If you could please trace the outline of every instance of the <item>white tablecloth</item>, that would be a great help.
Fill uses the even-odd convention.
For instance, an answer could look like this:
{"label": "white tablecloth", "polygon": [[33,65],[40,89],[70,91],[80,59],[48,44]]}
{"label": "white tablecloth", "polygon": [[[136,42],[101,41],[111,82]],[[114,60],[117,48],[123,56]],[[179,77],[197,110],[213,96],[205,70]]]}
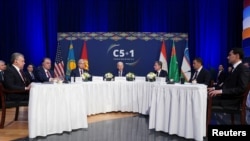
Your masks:
{"label": "white tablecloth", "polygon": [[148,115],[151,102],[152,89],[154,85],[153,83],[145,82],[111,82],[107,82],[88,82],[65,84],[47,84],[33,83],[31,89],[30,93],[29,108],[29,137],[33,138],[37,136],[45,136],[51,134],[57,133],[61,133],[64,131],[70,131],[74,129],[87,128],[87,115],[90,115],[115,111],[130,112],[134,112]]}
{"label": "white tablecloth", "polygon": [[182,137],[198,140],[203,140],[203,137],[206,136],[206,119],[207,97],[207,91],[205,85],[197,84],[196,85],[190,84],[180,85],[182,84],[177,84],[173,85],[160,85],[153,88],[152,101],[150,110],[149,129],[154,129],[157,131],[161,131],[166,132],[170,134],[175,134]]}
{"label": "white tablecloth", "polygon": [[84,90],[87,101],[86,100],[87,108],[87,115],[90,115],[115,111],[130,112],[134,112],[148,115],[149,113],[149,109],[151,102],[153,83],[145,82],[124,82],[122,81],[118,82],[110,81],[112,82],[107,82],[103,81],[105,82],[91,82],[83,83],[82,86]]}
{"label": "white tablecloth", "polygon": [[207,102],[206,87],[203,85],[182,85],[178,84],[172,85],[161,84],[154,82],[107,82],[103,82],[88,82],[64,84],[47,84],[33,83],[30,91],[29,110],[29,137],[32,138],[39,136],[46,136],[51,134],[60,133],[64,131],[71,131],[75,129],[84,128],[88,128],[87,119],[87,115],[90,115],[115,111],[129,112],[133,112],[150,115],[150,119],[149,128],[174,134],[188,138],[193,138],[199,140],[206,134],[206,110]]}
{"label": "white tablecloth", "polygon": [[88,127],[87,120],[86,106],[85,99],[84,91],[82,88],[81,84],[67,85],[69,84],[32,84],[30,92],[30,96],[28,113],[29,129],[29,138],[33,138],[37,136],[46,136],[50,134],[58,133],[62,133],[64,131],[72,131],[73,129],[86,128]]}

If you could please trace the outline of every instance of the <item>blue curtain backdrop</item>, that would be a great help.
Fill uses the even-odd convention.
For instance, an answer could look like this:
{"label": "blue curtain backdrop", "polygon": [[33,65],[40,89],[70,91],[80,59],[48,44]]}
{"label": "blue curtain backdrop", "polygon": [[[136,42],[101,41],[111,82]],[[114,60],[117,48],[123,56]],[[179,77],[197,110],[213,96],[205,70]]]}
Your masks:
{"label": "blue curtain backdrop", "polygon": [[208,68],[216,68],[221,63],[227,66],[227,54],[231,47],[241,46],[243,0],[150,0],[60,0],[0,0],[0,58],[9,63],[10,55],[14,52],[21,52],[25,55],[26,63],[32,62],[36,65],[40,65],[42,58],[46,56],[51,58],[54,61],[57,43],[57,32],[103,32],[107,31],[112,32],[166,32],[175,32],[188,33],[189,37],[189,47],[191,60],[195,57],[201,57],[204,61],[204,66]]}

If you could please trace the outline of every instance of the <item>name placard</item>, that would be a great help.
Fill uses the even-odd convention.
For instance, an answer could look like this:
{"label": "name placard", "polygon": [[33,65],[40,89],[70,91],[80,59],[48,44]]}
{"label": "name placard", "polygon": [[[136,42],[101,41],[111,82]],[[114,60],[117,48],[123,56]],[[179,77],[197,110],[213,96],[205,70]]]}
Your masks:
{"label": "name placard", "polygon": [[164,77],[156,77],[156,82],[162,83],[166,82],[166,78]]}
{"label": "name placard", "polygon": [[99,81],[97,82],[102,81],[103,81],[103,77],[101,76],[92,76],[92,81],[96,82]]}
{"label": "name placard", "polygon": [[146,81],[144,76],[136,76],[135,79],[135,81],[139,82],[137,81],[141,82],[145,82]]}
{"label": "name placard", "polygon": [[126,81],[126,77],[115,77],[115,81]]}
{"label": "name placard", "polygon": [[82,82],[82,77],[75,77],[75,82]]}

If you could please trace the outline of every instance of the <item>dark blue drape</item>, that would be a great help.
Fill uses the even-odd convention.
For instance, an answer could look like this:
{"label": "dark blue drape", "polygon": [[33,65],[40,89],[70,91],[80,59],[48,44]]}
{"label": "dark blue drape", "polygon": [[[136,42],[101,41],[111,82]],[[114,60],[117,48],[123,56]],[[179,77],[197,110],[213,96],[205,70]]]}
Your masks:
{"label": "dark blue drape", "polygon": [[57,17],[58,15],[57,10],[58,4],[56,0],[53,1],[49,0],[36,0],[38,1],[30,0],[2,0],[0,3],[1,8],[0,17],[0,34],[1,46],[0,59],[4,60],[8,63],[10,59],[10,55],[14,52],[20,52],[25,55],[26,63],[33,63],[37,65],[41,63],[42,58],[47,56],[54,58],[57,42]]}
{"label": "dark blue drape", "polygon": [[216,68],[221,63],[227,66],[227,54],[231,47],[241,46],[243,0],[151,0],[62,0],[0,0],[0,43],[1,47],[0,58],[9,63],[10,54],[17,51],[24,53],[27,62],[31,62],[36,65],[40,64],[42,58],[46,56],[52,58],[52,62],[55,58],[57,39],[57,32],[73,32],[124,31],[147,32],[183,32],[189,34],[189,42],[190,56],[191,60],[195,57],[201,57],[204,61],[204,66],[210,68]]}

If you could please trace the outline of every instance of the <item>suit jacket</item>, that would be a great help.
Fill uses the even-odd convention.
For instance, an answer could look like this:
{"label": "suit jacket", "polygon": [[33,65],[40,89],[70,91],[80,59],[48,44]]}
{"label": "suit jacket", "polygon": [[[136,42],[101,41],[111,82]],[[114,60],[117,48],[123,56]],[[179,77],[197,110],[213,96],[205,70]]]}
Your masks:
{"label": "suit jacket", "polygon": [[0,71],[0,82],[1,84],[4,80],[4,76],[3,71]]}
{"label": "suit jacket", "polygon": [[29,79],[30,82],[37,82],[39,80],[37,80],[35,75],[33,71],[33,78],[31,75],[27,70],[25,73],[26,78]]}
{"label": "suit jacket", "polygon": [[250,73],[249,69],[247,69],[242,63],[238,65],[234,70],[227,78],[224,82],[224,84],[222,88],[223,95],[239,95],[243,94],[247,86],[250,81],[249,82]]}
{"label": "suit jacket", "polygon": [[25,83],[17,70],[14,66],[10,65],[11,66],[8,66],[4,73],[4,85],[6,89],[13,90],[25,90],[25,87],[29,85],[30,83],[27,78]]}
{"label": "suit jacket", "polygon": [[[35,77],[37,78],[38,82],[48,82],[50,78],[48,78],[44,69],[41,65],[40,68],[39,66],[35,72]],[[54,78],[54,72],[51,70],[47,70],[50,72],[51,78]]]}
{"label": "suit jacket", "polygon": [[[71,77],[80,77],[80,75],[79,68],[75,68],[77,69],[73,69],[70,74]],[[82,71],[85,72],[86,72],[90,74],[89,71],[85,70]]]}
{"label": "suit jacket", "polygon": [[[80,75],[79,68],[75,68],[77,69],[73,69],[71,72],[70,77],[80,77]],[[89,71],[85,70],[83,70],[83,73],[86,72],[90,74],[91,75]],[[91,81],[92,80],[92,76],[87,80]]]}
{"label": "suit jacket", "polygon": [[[210,86],[211,84],[210,85],[211,79],[211,75],[209,71],[204,68],[202,68],[198,74],[198,75],[196,79],[197,83],[202,84],[206,84],[204,85]],[[195,74],[195,72],[193,72],[189,81],[190,82],[192,82],[192,79]]]}
{"label": "suit jacket", "polygon": [[222,73],[219,74],[219,76],[217,76],[217,80],[216,81],[217,85],[215,86],[219,87],[220,84],[224,82],[226,78],[226,74],[224,70],[220,72]]}
{"label": "suit jacket", "polygon": [[[113,70],[113,75],[115,76],[119,76],[119,72],[117,68],[114,72]],[[122,72],[122,76],[126,76],[127,73],[126,70],[123,70]]]}
{"label": "suit jacket", "polygon": [[[247,87],[247,86],[250,81],[249,82],[250,73],[249,69],[248,69],[241,63],[235,68],[233,72],[230,73],[224,82],[223,87],[222,85],[222,94],[219,96],[213,97],[213,105],[219,105],[225,107],[239,107],[239,105],[241,101],[241,97],[238,96],[242,95]],[[217,87],[216,89],[221,89]]]}
{"label": "suit jacket", "polygon": [[167,71],[163,70],[161,70],[159,76],[158,76],[158,72],[156,71],[154,71],[155,74],[159,77],[167,77],[168,75]]}

